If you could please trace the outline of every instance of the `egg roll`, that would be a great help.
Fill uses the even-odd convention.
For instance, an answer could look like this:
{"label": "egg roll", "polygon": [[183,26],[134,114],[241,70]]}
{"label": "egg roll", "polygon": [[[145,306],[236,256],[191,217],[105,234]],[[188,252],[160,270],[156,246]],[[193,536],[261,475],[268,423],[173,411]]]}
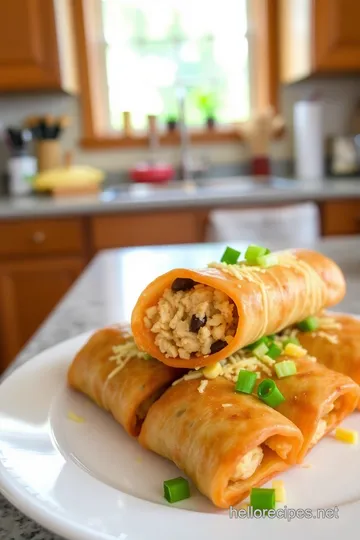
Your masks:
{"label": "egg roll", "polygon": [[127,326],[113,326],[101,329],[92,335],[75,357],[68,370],[68,383],[70,387],[85,394],[100,407],[110,412],[118,423],[132,436],[138,436],[143,421],[151,405],[166,389],[177,378],[181,377],[182,372],[159,362],[138,350]]}
{"label": "egg roll", "polygon": [[174,462],[217,507],[224,508],[237,504],[247,497],[252,487],[264,484],[274,475],[283,471],[296,461],[298,453],[302,445],[302,436],[300,431],[292,422],[251,395],[234,393],[234,385],[226,379],[220,377],[209,382],[201,394],[198,380],[183,380],[172,386],[152,405],[142,426],[138,441],[142,446]]}
{"label": "egg roll", "polygon": [[176,367],[201,367],[221,360],[265,335],[276,333],[292,324],[339,302],[345,294],[345,279],[340,269],[332,260],[317,252],[300,249],[275,253],[278,262],[267,269],[242,263],[233,264],[211,263],[203,270],[175,269],[160,276],[147,286],[140,296],[133,310],[131,324],[133,335],[139,349],[147,352],[165,364]]}
{"label": "egg roll", "polygon": [[[349,315],[332,313],[330,314],[322,314],[320,318],[320,327],[313,332],[297,332],[296,335],[300,342],[308,351],[312,355],[316,357],[318,361],[331,369],[344,374],[350,377],[358,384],[360,384],[360,319]],[[357,407],[360,409],[360,400]]]}
{"label": "egg roll", "polygon": [[304,457],[321,439],[343,421],[343,419],[354,411],[359,400],[360,394],[359,386],[349,377],[329,369],[309,356],[297,359],[284,356],[280,360],[292,360],[296,363],[297,373],[291,376],[281,378],[273,377],[278,388],[285,398],[284,402],[277,406],[276,410],[294,423],[301,431],[303,435],[303,446],[298,455],[298,463],[302,461]]}

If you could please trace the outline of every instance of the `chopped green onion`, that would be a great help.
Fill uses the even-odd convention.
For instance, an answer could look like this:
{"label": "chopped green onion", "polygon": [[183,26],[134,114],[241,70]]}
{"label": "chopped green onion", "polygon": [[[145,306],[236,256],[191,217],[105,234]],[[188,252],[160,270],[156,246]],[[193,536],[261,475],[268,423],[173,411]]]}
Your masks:
{"label": "chopped green onion", "polygon": [[188,481],[182,477],[178,477],[176,478],[164,481],[164,496],[166,500],[170,503],[174,503],[185,499],[190,497],[190,489]]}
{"label": "chopped green onion", "polygon": [[257,258],[256,262],[260,267],[267,268],[274,266],[278,264],[278,259],[277,255],[273,254],[266,254],[268,255],[264,255]]}
{"label": "chopped green onion", "polygon": [[143,358],[147,360],[151,360],[152,358],[152,356],[150,354],[146,353],[145,353],[143,357]]}
{"label": "chopped green onion", "polygon": [[225,250],[221,258],[221,262],[223,262],[227,264],[236,264],[241,254],[240,252],[228,246]]}
{"label": "chopped green onion", "polygon": [[256,357],[261,358],[265,355],[266,355],[269,349],[268,349],[267,345],[264,342],[260,344],[252,351]]}
{"label": "chopped green onion", "polygon": [[315,317],[308,317],[302,321],[297,324],[297,326],[300,330],[304,332],[308,332],[315,331],[319,326],[319,322],[317,318]]}
{"label": "chopped green onion", "polygon": [[296,345],[300,345],[300,343],[298,339],[294,336],[289,336],[288,338],[283,341],[282,342],[284,348],[285,348],[287,344],[291,343]]}
{"label": "chopped green onion", "polygon": [[286,361],[279,362],[275,364],[274,368],[278,378],[282,378],[293,375],[297,373],[297,370],[295,362],[291,360],[284,360]]}
{"label": "chopped green onion", "polygon": [[249,344],[246,348],[252,351],[256,348],[261,344],[263,343],[266,345],[268,345],[269,342],[268,337],[264,336],[259,339],[251,344]]}
{"label": "chopped green onion", "polygon": [[250,495],[250,504],[253,509],[264,510],[268,510],[275,509],[275,489],[265,488],[252,488]]}
{"label": "chopped green onion", "polygon": [[282,352],[282,348],[277,345],[274,343],[272,343],[269,348],[268,353],[267,351],[267,356],[274,360],[280,356]]}
{"label": "chopped green onion", "polygon": [[251,263],[256,263],[258,258],[258,257],[268,254],[266,253],[270,251],[267,248],[255,245],[250,245],[247,249],[245,253],[245,260]]}
{"label": "chopped green onion", "polygon": [[255,384],[257,377],[256,373],[246,370],[240,370],[237,381],[235,387],[235,391],[238,392],[242,393],[251,394],[252,391],[255,385]]}
{"label": "chopped green onion", "polygon": [[264,379],[258,387],[257,391],[258,397],[268,405],[274,408],[281,404],[285,399],[278,388],[274,380],[270,379]]}

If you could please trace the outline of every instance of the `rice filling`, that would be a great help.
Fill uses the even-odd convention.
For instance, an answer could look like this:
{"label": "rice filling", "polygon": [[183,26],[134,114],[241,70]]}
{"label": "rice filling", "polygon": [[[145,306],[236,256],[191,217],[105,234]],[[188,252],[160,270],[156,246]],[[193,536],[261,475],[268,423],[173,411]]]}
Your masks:
{"label": "rice filling", "polygon": [[224,293],[209,286],[179,278],[173,282],[172,288],[166,289],[156,305],[147,309],[144,320],[146,327],[156,334],[155,343],[166,357],[188,359],[192,356],[202,356],[216,353],[226,346],[235,335],[238,318],[236,308],[232,300]]}

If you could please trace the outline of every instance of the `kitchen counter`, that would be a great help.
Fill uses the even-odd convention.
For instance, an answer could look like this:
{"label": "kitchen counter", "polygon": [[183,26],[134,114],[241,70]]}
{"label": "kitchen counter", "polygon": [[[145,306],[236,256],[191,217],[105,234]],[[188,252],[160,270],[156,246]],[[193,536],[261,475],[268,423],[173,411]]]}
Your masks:
{"label": "kitchen counter", "polygon": [[327,179],[309,182],[271,177],[270,181],[250,177],[233,177],[195,181],[174,182],[166,186],[155,186],[139,184],[121,184],[108,188],[98,195],[55,199],[46,196],[14,198],[6,197],[0,198],[0,219],[21,218],[49,216],[83,215],[113,213],[127,213],[137,211],[149,211],[174,208],[198,208],[214,206],[235,206],[267,205],[285,202],[320,201],[335,199],[360,199],[360,179],[341,179],[333,180]]}
{"label": "kitchen counter", "polygon": [[[138,295],[151,279],[173,267],[200,267],[213,260],[219,260],[225,246],[217,244],[202,244],[200,245],[148,247],[105,251],[97,256],[70,291],[18,357],[5,376],[35,355],[43,350],[64,340],[90,330],[119,321],[129,320],[132,308]],[[331,257],[342,267],[347,279],[347,296],[335,310],[360,313],[360,236],[350,238],[326,239],[311,247],[319,250]],[[20,513],[0,495],[0,540],[58,540],[59,538],[49,533]],[[272,245],[273,249],[287,247],[279,245]],[[245,248],[245,244],[237,244],[240,250]],[[146,259],[146,273],[143,263]]]}

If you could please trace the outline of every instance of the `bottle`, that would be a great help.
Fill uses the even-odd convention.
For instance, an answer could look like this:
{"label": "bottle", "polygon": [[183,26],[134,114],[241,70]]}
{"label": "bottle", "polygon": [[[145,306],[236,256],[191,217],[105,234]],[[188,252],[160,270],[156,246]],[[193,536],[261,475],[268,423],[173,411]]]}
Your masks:
{"label": "bottle", "polygon": [[28,130],[12,128],[7,128],[7,143],[10,154],[7,165],[7,172],[9,180],[9,191],[11,195],[26,195],[32,192],[32,188],[31,180],[37,174],[37,163],[36,158],[28,154],[27,146],[31,138],[31,134]]}
{"label": "bottle", "polygon": [[37,162],[34,157],[26,154],[19,154],[15,153],[8,159],[7,169],[9,180],[9,191],[11,195],[26,195],[31,193],[32,189],[31,179],[36,175],[37,169]]}

